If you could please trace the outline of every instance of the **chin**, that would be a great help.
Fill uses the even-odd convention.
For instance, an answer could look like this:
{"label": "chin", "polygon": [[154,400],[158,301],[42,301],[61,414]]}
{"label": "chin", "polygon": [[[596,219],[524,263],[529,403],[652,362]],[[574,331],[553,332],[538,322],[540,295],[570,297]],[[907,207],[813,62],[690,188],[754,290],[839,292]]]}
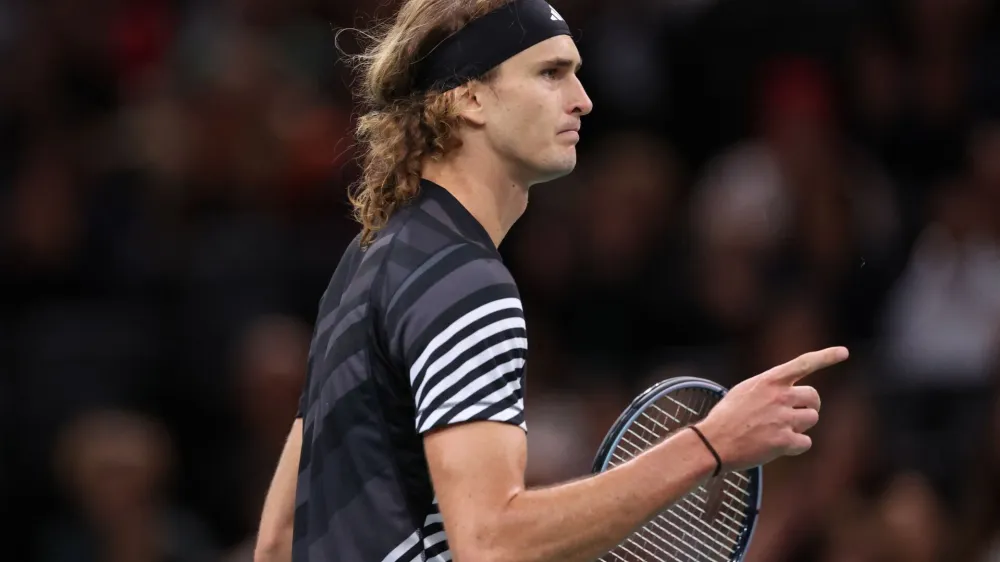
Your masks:
{"label": "chin", "polygon": [[558,161],[551,161],[537,167],[539,171],[539,179],[537,183],[541,183],[550,181],[564,177],[572,173],[576,166],[577,162],[575,152],[568,158],[563,158]]}
{"label": "chin", "polygon": [[568,166],[570,167],[558,168],[559,169],[551,168],[539,174],[537,180],[533,182],[533,184],[546,183],[566,176],[573,172],[574,166]]}

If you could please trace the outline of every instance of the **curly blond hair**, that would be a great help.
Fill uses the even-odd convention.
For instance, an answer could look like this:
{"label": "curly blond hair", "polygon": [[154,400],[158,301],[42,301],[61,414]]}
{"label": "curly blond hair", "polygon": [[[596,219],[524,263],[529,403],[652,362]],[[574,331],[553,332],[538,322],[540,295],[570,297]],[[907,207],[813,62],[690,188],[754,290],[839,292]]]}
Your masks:
{"label": "curly blond hair", "polygon": [[[362,79],[359,95],[365,112],[359,119],[355,133],[361,149],[362,175],[349,194],[355,218],[362,226],[361,241],[363,247],[370,244],[395,211],[418,193],[423,161],[427,158],[440,158],[461,145],[455,133],[460,123],[455,99],[446,92],[419,93],[411,90],[419,63],[442,41],[475,19],[505,4],[510,0],[406,0],[394,21],[369,35],[371,46],[355,60]],[[491,81],[497,73],[491,72],[480,80],[486,83]]]}

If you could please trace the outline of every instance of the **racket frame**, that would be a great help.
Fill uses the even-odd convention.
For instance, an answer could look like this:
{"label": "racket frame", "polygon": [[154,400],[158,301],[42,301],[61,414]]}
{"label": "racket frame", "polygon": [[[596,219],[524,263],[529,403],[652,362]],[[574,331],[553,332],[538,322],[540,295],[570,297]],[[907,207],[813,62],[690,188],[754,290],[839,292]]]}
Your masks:
{"label": "racket frame", "polygon": [[[636,397],[622,413],[608,431],[597,453],[591,471],[593,475],[604,472],[611,460],[611,454],[616,448],[630,426],[647,408],[669,393],[688,388],[707,390],[718,395],[720,399],[727,394],[728,389],[708,379],[687,376],[666,379],[651,386]],[[747,471],[752,483],[749,490],[751,497],[748,503],[747,519],[730,562],[742,562],[754,533],[760,509],[763,492],[763,470],[760,465]],[[669,435],[676,434],[679,429]]]}

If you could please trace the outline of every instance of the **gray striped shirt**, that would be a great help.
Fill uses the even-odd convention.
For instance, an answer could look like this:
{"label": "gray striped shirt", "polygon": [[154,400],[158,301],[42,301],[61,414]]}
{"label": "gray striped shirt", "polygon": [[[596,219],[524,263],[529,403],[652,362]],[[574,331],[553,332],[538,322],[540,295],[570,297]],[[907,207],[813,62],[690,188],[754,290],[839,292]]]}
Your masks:
{"label": "gray striped shirt", "polygon": [[462,421],[491,420],[524,427],[523,402],[527,335],[518,289],[484,229],[457,200],[441,187],[424,180],[419,196],[393,216],[371,247],[361,252],[356,239],[344,254],[321,301],[310,354],[308,379],[300,404],[304,430],[296,503],[293,555],[294,562],[438,562],[452,559],[423,452],[422,433]]}

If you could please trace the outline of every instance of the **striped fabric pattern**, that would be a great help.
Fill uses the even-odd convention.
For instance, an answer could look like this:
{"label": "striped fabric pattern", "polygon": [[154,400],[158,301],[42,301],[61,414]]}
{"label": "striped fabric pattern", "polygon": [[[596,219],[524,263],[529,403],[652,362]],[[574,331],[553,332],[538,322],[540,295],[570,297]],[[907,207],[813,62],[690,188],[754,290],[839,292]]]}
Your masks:
{"label": "striped fabric pattern", "polygon": [[309,359],[309,373],[300,403],[303,433],[293,544],[293,562],[443,562],[452,559],[424,454],[423,433],[453,424],[489,420],[525,429],[524,396],[528,339],[522,302],[516,285],[486,231],[448,191],[425,180],[418,199],[395,214],[370,248],[362,251],[354,241],[344,254],[320,303]]}
{"label": "striped fabric pattern", "polygon": [[447,544],[442,518],[435,499],[431,506],[430,512],[425,519],[422,528],[413,532],[384,558],[381,562],[444,562],[452,560],[452,556]]}
{"label": "striped fabric pattern", "polygon": [[[516,418],[523,427],[523,401],[519,374],[524,366],[527,343],[522,307],[519,299],[507,298],[486,303],[465,314],[429,343],[411,368],[410,379],[414,389],[417,408],[416,429],[422,433],[440,425],[466,421],[476,418],[508,422]],[[482,415],[489,408],[489,415]]]}

